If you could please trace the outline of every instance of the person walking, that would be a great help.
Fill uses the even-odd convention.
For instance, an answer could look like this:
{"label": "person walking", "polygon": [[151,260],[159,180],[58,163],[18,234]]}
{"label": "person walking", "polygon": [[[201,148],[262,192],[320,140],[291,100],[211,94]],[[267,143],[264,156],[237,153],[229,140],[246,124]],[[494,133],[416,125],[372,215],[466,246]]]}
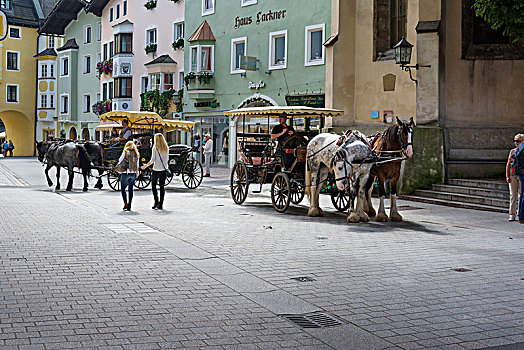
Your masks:
{"label": "person walking", "polygon": [[[152,208],[162,210],[165,194],[165,184],[168,166],[168,154],[169,150],[168,145],[162,133],[158,133],[154,135],[154,144],[152,150],[151,160],[140,168],[144,170],[153,164],[152,173],[152,191],[154,199],[154,204]],[[159,186],[160,192],[160,196],[158,196],[157,185]]]}
{"label": "person walking", "polygon": [[519,176],[512,173],[511,168],[511,159],[517,148],[524,140],[524,134],[517,134],[514,138],[515,148],[510,150],[506,167],[506,182],[508,183],[510,192],[509,221],[516,221],[517,209],[519,205],[519,195],[521,191],[519,181]]}
{"label": "person walking", "polygon": [[211,138],[210,134],[206,134],[204,138],[203,152],[204,156],[205,164],[205,173],[204,177],[210,177],[210,166],[212,157],[213,147],[213,141]]}
{"label": "person walking", "polygon": [[13,157],[13,151],[15,148],[13,143],[12,140],[9,140],[8,149],[10,158],[11,157]]}
{"label": "person walking", "polygon": [[6,156],[7,158],[8,152],[8,143],[7,138],[2,145],[2,152],[5,158]]}
{"label": "person walking", "polygon": [[[139,164],[139,152],[134,142],[129,140],[125,145],[124,149],[119,159],[119,163],[126,163],[123,170],[121,174],[121,193],[123,198],[124,204],[123,210],[130,211],[133,197],[133,187],[137,176]],[[127,196],[126,188],[130,194]]]}

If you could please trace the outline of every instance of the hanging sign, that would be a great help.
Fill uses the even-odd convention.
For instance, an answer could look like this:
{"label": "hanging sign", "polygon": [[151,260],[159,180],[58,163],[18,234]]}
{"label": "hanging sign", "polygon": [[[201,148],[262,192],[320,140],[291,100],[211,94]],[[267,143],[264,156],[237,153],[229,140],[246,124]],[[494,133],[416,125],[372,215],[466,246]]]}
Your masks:
{"label": "hanging sign", "polygon": [[308,94],[286,95],[285,99],[288,106],[306,106],[310,107],[321,108],[325,107],[325,93],[318,93],[316,94]]}
{"label": "hanging sign", "polygon": [[255,71],[256,71],[256,65],[257,59],[256,57],[246,56],[240,56],[240,69],[244,70]]}
{"label": "hanging sign", "polygon": [[6,37],[8,33],[8,23],[6,14],[2,11],[0,11],[0,41],[4,40]]}

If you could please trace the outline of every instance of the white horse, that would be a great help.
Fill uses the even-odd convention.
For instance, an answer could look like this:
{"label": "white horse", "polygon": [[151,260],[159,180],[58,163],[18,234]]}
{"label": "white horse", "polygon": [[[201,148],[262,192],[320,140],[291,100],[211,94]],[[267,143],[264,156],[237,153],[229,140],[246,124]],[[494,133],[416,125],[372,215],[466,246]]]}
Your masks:
{"label": "white horse", "polygon": [[347,131],[343,137],[335,134],[323,133],[318,135],[309,142],[307,147],[306,170],[306,192],[310,200],[310,207],[307,216],[324,216],[319,206],[319,195],[325,181],[331,172],[334,172],[336,186],[341,191],[352,185],[358,186],[358,194],[355,209],[351,207],[348,211],[347,222],[369,221],[369,216],[362,210],[365,199],[365,188],[373,163],[377,158],[365,141],[365,136],[357,130]]}

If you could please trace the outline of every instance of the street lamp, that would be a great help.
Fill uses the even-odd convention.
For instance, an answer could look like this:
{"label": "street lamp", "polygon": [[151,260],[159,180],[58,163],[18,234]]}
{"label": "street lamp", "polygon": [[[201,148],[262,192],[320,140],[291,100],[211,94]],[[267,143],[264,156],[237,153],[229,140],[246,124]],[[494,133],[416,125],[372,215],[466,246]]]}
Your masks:
{"label": "street lamp", "polygon": [[395,59],[396,63],[400,65],[402,70],[409,72],[410,79],[416,83],[418,83],[418,81],[412,77],[411,68],[415,68],[417,71],[421,67],[431,67],[431,65],[422,65],[416,64],[410,66],[411,57],[413,45],[407,41],[403,36],[402,39],[393,47],[395,51]]}

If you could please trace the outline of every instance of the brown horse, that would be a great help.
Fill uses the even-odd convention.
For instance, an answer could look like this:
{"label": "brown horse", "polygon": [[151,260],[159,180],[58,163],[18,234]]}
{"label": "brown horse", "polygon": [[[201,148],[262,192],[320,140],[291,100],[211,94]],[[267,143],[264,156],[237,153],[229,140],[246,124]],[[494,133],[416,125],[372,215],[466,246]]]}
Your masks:
{"label": "brown horse", "polygon": [[[390,202],[390,217],[392,221],[402,221],[402,216],[398,213],[396,201],[397,189],[397,185],[400,175],[401,161],[412,156],[413,152],[412,139],[414,122],[412,117],[408,122],[402,121],[396,116],[396,124],[391,126],[381,134],[370,138],[370,142],[373,149],[379,157],[379,162],[386,161],[382,164],[376,164],[372,167],[370,176],[366,186],[366,203],[365,210],[370,217],[376,215],[376,221],[387,221],[388,217],[385,211],[384,204],[386,193],[385,183],[387,179],[391,179],[390,185],[391,189]],[[371,202],[371,195],[372,187],[376,177],[378,178],[380,203],[377,215]]]}

